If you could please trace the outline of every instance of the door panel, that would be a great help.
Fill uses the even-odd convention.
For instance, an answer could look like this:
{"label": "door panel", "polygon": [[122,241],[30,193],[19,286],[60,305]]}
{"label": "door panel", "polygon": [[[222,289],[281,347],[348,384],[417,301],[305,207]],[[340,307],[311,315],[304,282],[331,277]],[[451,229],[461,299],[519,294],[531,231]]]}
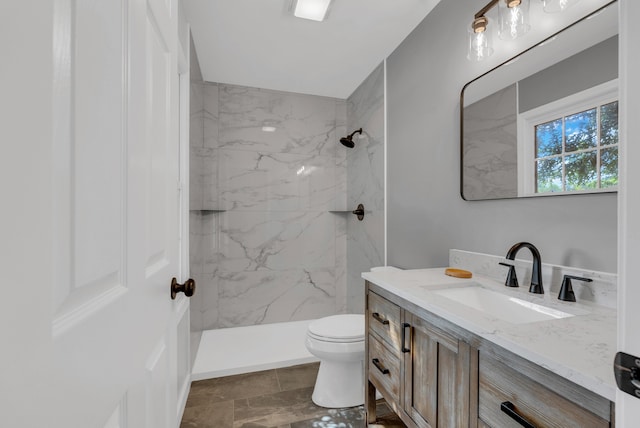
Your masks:
{"label": "door panel", "polygon": [[186,345],[177,339],[177,319],[188,316],[188,300],[181,296],[173,302],[168,295],[172,276],[178,277],[178,112],[176,52],[177,6],[176,0],[63,0],[37,1],[0,2],[0,32],[3,42],[3,61],[10,66],[0,68],[2,91],[0,135],[5,143],[0,161],[6,207],[2,211],[2,268],[8,293],[0,302],[0,335],[4,344],[0,357],[0,426],[29,428],[176,427],[179,423],[176,401],[178,363],[183,384],[189,375],[182,356],[179,363],[176,348]]}
{"label": "door panel", "polygon": [[69,327],[69,323],[78,322],[111,302],[124,291],[125,276],[123,266],[125,258],[124,207],[125,141],[123,127],[126,122],[124,69],[126,53],[124,45],[123,1],[105,2],[94,1],[59,1],[57,11],[67,19],[58,19],[56,46],[61,56],[54,58],[57,89],[54,99],[56,174],[59,178],[54,189],[54,222],[59,234],[56,242],[56,284],[54,288],[54,332],[58,333]]}
{"label": "door panel", "polygon": [[171,278],[178,275],[178,198],[177,69],[175,60],[176,14],[166,6],[175,7],[173,2],[137,0],[56,0],[54,27],[54,154],[51,159],[54,166],[54,266],[52,333],[52,377],[57,393],[53,398],[57,414],[53,427],[177,427],[176,396],[177,353],[175,303],[168,297]]}
{"label": "door panel", "polygon": [[167,345],[167,339],[163,337],[151,354],[145,366],[146,374],[146,401],[145,405],[146,415],[146,426],[150,428],[168,428],[173,425],[170,423],[172,406],[169,388],[166,387],[171,384],[169,363],[170,363],[169,351]]}
{"label": "door panel", "polygon": [[411,353],[405,353],[405,409],[419,427],[436,427],[437,421],[438,389],[438,342],[433,338],[424,321],[412,314],[405,313],[411,326]]}

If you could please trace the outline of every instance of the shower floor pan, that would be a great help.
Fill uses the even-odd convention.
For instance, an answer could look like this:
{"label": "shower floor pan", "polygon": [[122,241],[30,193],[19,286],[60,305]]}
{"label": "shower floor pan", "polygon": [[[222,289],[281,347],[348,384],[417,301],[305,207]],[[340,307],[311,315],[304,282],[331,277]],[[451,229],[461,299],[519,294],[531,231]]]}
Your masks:
{"label": "shower floor pan", "polygon": [[203,331],[193,368],[191,377],[193,381],[265,370],[320,361],[308,352],[305,346],[305,339],[308,326],[313,320],[298,321]]}

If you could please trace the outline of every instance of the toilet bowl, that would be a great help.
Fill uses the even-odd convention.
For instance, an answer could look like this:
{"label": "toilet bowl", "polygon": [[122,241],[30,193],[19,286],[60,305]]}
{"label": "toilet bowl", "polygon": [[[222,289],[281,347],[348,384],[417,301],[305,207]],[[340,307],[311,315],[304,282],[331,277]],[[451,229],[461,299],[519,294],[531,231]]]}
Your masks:
{"label": "toilet bowl", "polygon": [[311,400],[318,406],[329,408],[341,408],[358,406],[364,404],[364,353],[365,347],[364,338],[365,322],[364,315],[354,314],[328,316],[309,323],[305,344],[309,352],[320,359],[320,366]]}

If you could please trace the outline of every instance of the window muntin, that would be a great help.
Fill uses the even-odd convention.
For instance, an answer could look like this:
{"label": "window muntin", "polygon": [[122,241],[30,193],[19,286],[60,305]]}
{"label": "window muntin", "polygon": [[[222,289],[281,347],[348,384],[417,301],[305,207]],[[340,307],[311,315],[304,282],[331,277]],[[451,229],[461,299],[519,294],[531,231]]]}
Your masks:
{"label": "window muntin", "polygon": [[526,112],[518,113],[518,196],[545,196],[555,194],[578,193],[589,193],[616,190],[618,182],[618,103],[617,79]]}
{"label": "window muntin", "polygon": [[617,123],[618,109],[618,102],[614,101],[609,103],[558,118],[535,126],[535,135],[536,193],[591,190],[617,186],[617,159],[618,127]]}

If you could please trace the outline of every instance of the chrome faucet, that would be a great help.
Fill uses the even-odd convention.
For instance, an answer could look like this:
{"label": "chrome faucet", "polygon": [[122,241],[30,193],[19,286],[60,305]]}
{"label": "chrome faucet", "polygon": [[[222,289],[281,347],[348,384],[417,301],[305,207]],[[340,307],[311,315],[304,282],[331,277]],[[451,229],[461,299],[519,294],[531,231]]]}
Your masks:
{"label": "chrome faucet", "polygon": [[537,294],[543,294],[544,292],[542,280],[541,265],[541,257],[539,251],[533,244],[526,242],[520,242],[511,247],[504,258],[511,260],[515,260],[516,255],[520,249],[527,248],[531,251],[533,258],[531,281],[529,292]]}

